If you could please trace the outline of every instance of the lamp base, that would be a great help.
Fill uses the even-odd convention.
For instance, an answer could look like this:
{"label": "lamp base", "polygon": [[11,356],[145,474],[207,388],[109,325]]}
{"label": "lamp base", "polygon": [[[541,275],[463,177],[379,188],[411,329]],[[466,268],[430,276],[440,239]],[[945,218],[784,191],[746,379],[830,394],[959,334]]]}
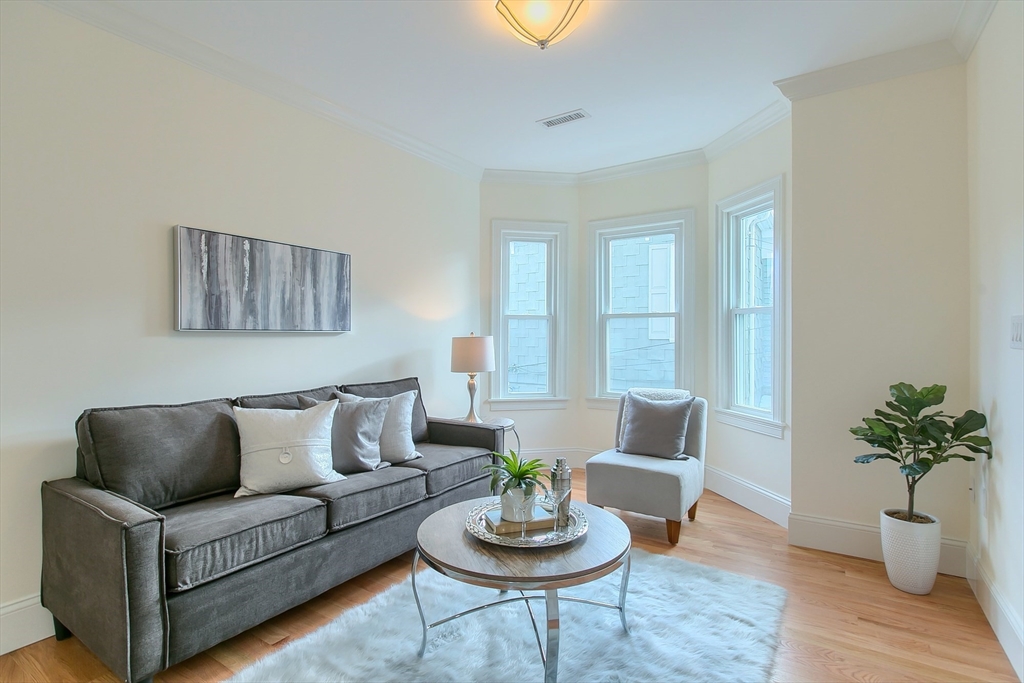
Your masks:
{"label": "lamp base", "polygon": [[468,373],[469,379],[467,385],[470,398],[470,405],[468,414],[464,419],[465,422],[474,423],[478,423],[482,422],[476,413],[475,408],[476,380],[475,382],[476,373]]}

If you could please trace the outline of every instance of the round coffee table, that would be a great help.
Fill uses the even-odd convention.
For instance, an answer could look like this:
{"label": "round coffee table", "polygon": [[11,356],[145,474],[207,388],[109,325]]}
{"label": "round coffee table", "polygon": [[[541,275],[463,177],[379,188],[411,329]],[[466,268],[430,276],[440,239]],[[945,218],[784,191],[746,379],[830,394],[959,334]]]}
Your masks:
{"label": "round coffee table", "polygon": [[[585,513],[590,527],[585,535],[563,545],[540,548],[524,548],[496,545],[477,539],[466,530],[465,524],[471,510],[481,504],[493,499],[484,498],[459,503],[435,512],[420,525],[417,534],[417,546],[413,560],[412,587],[423,630],[418,656],[424,655],[429,629],[469,614],[492,607],[513,602],[526,602],[545,668],[545,683],[555,683],[557,679],[559,640],[559,601],[572,601],[618,610],[623,629],[628,633],[625,604],[629,576],[631,540],[629,530],[619,518],[600,508],[584,503],[572,503]],[[499,599],[427,624],[416,586],[416,570],[421,557],[428,566],[444,575],[462,582],[500,590]],[[623,571],[617,605],[557,594],[560,589],[587,583],[611,573],[621,567]],[[544,600],[546,608],[546,649],[542,643],[530,600]],[[543,591],[543,595],[526,595],[525,591]],[[518,596],[502,597],[509,591],[518,591]]]}

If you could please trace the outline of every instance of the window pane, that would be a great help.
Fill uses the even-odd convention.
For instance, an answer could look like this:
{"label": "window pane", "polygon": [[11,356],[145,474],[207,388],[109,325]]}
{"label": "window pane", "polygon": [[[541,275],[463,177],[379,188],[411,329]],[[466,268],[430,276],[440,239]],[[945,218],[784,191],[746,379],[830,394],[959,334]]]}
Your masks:
{"label": "window pane", "polygon": [[739,406],[768,411],[772,411],[772,313],[748,313],[734,315],[735,371],[734,401]]}
{"label": "window pane", "polygon": [[737,307],[743,308],[773,305],[772,287],[773,281],[773,208],[759,213],[750,215],[740,219],[739,234],[740,245],[739,284]]}
{"label": "window pane", "polygon": [[675,235],[669,234],[615,238],[608,241],[608,312],[619,313],[674,312],[676,304],[674,295]]}
{"label": "window pane", "polygon": [[508,341],[507,394],[544,394],[549,392],[548,370],[549,364],[549,324],[547,319],[508,319]]}
{"label": "window pane", "polygon": [[667,327],[674,328],[674,318],[652,317],[648,318],[616,318],[607,320],[608,377],[608,392],[621,393],[632,387],[675,388],[675,340],[652,338],[651,331]]}
{"label": "window pane", "polygon": [[510,241],[509,246],[509,273],[507,314],[531,314],[544,315],[548,314],[547,303],[547,294],[548,246],[546,242],[538,241]]}

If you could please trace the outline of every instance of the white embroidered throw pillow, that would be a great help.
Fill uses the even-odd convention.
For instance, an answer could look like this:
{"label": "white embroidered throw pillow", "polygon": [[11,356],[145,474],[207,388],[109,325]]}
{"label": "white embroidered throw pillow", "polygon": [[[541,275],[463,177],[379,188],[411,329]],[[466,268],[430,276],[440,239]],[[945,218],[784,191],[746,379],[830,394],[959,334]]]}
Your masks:
{"label": "white embroidered throw pillow", "polygon": [[415,401],[418,392],[414,389],[406,392],[392,396],[384,421],[379,444],[380,446],[381,459],[394,464],[423,457],[416,451],[412,436],[412,414]]}
{"label": "white embroidered throw pillow", "polygon": [[331,436],[334,414],[339,401],[331,400],[306,410],[286,410],[233,408],[239,432],[241,452],[240,480],[241,486],[234,497],[279,492],[343,480],[344,476],[333,470]]}

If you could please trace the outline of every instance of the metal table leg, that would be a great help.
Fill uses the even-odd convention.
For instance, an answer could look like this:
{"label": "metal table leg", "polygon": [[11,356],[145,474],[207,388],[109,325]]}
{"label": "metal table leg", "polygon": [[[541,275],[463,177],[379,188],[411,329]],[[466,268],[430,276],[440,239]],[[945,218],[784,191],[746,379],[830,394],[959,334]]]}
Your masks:
{"label": "metal table leg", "polygon": [[547,632],[547,645],[545,655],[545,683],[557,683],[557,676],[560,632],[559,627],[559,617],[558,596],[556,588],[545,591],[546,602]]}
{"label": "metal table leg", "polygon": [[620,620],[624,631],[629,635],[629,629],[626,618],[625,606],[631,563],[631,555],[627,554],[623,567],[623,571],[620,586],[619,602],[618,604]]}
{"label": "metal table leg", "polygon": [[411,584],[422,627],[422,637],[420,646],[418,652],[418,657],[422,658],[425,652],[428,629],[416,586],[416,577],[420,555],[418,548],[414,552],[412,564]]}

